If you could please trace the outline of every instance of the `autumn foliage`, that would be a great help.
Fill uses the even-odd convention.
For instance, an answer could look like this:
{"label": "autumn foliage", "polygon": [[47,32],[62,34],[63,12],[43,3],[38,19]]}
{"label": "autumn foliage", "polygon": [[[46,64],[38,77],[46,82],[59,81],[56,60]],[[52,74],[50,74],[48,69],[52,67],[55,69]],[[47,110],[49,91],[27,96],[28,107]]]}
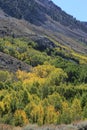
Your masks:
{"label": "autumn foliage", "polygon": [[[38,49],[37,48],[36,44],[32,42],[27,42],[27,43],[21,40],[17,39],[7,40],[1,39],[0,42],[0,48],[3,52],[13,56],[25,62],[30,65],[32,65],[32,70],[31,68],[30,72],[22,71],[20,69],[13,73],[14,72],[9,72],[5,70],[0,70],[0,123],[3,123],[10,124],[18,126],[18,125],[22,126],[31,123],[29,124],[34,124],[34,123],[39,125],[48,124],[58,124],[65,123],[67,124],[76,121],[87,119],[87,64],[82,64],[71,61],[71,62],[66,59],[60,57],[57,49],[52,50],[49,50],[50,54],[49,56],[48,54],[48,50],[43,51],[45,52],[40,52],[40,50],[35,50],[34,48]],[[70,58],[69,55],[68,58]]]}

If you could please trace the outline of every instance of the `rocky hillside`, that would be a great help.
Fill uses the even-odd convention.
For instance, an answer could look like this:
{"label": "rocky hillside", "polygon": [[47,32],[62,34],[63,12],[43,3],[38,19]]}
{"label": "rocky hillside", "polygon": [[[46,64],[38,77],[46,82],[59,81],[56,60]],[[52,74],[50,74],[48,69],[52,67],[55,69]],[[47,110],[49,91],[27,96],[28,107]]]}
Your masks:
{"label": "rocky hillside", "polygon": [[[31,69],[31,67],[25,63],[21,62],[23,61],[17,60],[17,59],[10,56],[1,52],[0,53],[0,70],[4,70],[2,69],[7,70],[14,72],[16,72],[18,69],[26,71],[30,71]],[[8,60],[7,61],[7,59],[8,59]]]}
{"label": "rocky hillside", "polygon": [[61,24],[66,26],[72,29],[81,29],[86,32],[87,32],[87,29],[84,24],[79,21],[78,21],[74,18],[63,11],[62,11],[60,7],[56,6],[51,0],[23,0],[19,1],[21,0],[13,0],[15,1],[10,0],[6,1],[7,0],[1,0],[0,3],[1,8],[9,15],[16,18],[20,19],[24,19],[28,21],[33,24],[38,25],[46,24],[44,23],[48,20],[47,16],[51,17],[54,20],[60,23]]}
{"label": "rocky hillside", "polygon": [[36,35],[36,34],[44,36],[44,35],[50,38],[51,38],[65,46],[68,46],[76,51],[80,52],[81,53],[87,53],[87,46],[86,48],[87,40],[87,28],[86,24],[77,20],[63,11],[62,10],[61,8],[55,5],[52,1],[48,0],[43,0],[45,1],[39,0],[13,0],[15,1],[10,0],[6,1],[7,0],[0,0],[0,9],[1,7],[0,14],[0,36],[3,36],[8,35],[17,37],[20,36],[25,36],[30,37],[30,35]]}

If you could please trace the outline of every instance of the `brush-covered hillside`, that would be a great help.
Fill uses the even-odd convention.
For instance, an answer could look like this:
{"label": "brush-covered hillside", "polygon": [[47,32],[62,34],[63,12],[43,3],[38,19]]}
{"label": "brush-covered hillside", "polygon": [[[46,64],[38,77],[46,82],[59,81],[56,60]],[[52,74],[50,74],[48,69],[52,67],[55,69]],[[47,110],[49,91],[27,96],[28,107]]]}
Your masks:
{"label": "brush-covered hillside", "polygon": [[[52,1],[48,0],[13,0],[0,0],[0,124],[7,124],[15,126],[25,126],[31,124],[36,124],[42,126],[52,124],[56,125],[63,124],[69,124],[73,122],[78,122],[87,119],[87,57],[87,27],[86,22],[81,22],[66,13],[60,8],[55,5]],[[54,129],[55,126],[51,127]],[[27,127],[24,128],[27,129]]]}
{"label": "brush-covered hillside", "polygon": [[0,39],[0,94],[0,122],[17,126],[22,126],[28,124],[36,124],[40,125],[49,124],[60,124],[64,123],[67,124],[72,122],[86,119],[87,115],[86,114],[87,107],[86,103],[87,89],[87,59],[86,55],[80,54],[63,46],[58,43],[54,41],[49,40],[45,38],[43,42],[39,41],[33,41],[29,39],[23,38],[17,38],[5,37]]}

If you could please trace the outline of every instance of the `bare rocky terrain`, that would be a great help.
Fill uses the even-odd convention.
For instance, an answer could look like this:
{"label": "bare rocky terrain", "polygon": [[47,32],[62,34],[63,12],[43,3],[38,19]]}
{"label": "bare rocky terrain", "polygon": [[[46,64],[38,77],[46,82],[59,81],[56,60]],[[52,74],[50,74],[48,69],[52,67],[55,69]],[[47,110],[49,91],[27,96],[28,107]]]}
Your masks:
{"label": "bare rocky terrain", "polygon": [[8,70],[14,72],[16,72],[18,69],[26,71],[30,71],[31,69],[31,67],[25,63],[21,61],[16,59],[16,58],[13,57],[8,55],[1,52],[0,53],[0,68],[1,70],[5,69],[3,70]]}

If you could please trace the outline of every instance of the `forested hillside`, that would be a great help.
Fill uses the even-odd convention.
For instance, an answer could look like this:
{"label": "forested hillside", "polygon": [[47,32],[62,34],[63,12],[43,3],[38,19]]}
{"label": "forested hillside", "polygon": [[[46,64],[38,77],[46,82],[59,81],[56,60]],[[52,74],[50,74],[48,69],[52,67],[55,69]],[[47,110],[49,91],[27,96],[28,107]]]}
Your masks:
{"label": "forested hillside", "polygon": [[[15,68],[11,69],[9,69],[10,71],[6,70],[6,68],[0,69],[0,122],[3,123],[19,126],[24,126],[22,125],[37,123],[38,125],[49,124],[57,124],[66,123],[66,124],[70,123],[74,121],[78,121],[83,120],[87,118],[87,98],[86,100],[87,94],[87,57],[84,55],[77,53],[70,49],[60,45],[59,43],[54,43],[54,45],[50,47],[45,45],[42,49],[39,43],[25,38],[13,38],[7,37],[5,38],[1,38],[0,41],[0,51],[1,51],[7,55],[10,55],[26,63],[30,66],[30,70],[23,71],[19,66],[19,69],[15,72],[14,73]],[[2,66],[3,62],[0,62],[0,66]],[[12,64],[11,61],[10,64]]]}

